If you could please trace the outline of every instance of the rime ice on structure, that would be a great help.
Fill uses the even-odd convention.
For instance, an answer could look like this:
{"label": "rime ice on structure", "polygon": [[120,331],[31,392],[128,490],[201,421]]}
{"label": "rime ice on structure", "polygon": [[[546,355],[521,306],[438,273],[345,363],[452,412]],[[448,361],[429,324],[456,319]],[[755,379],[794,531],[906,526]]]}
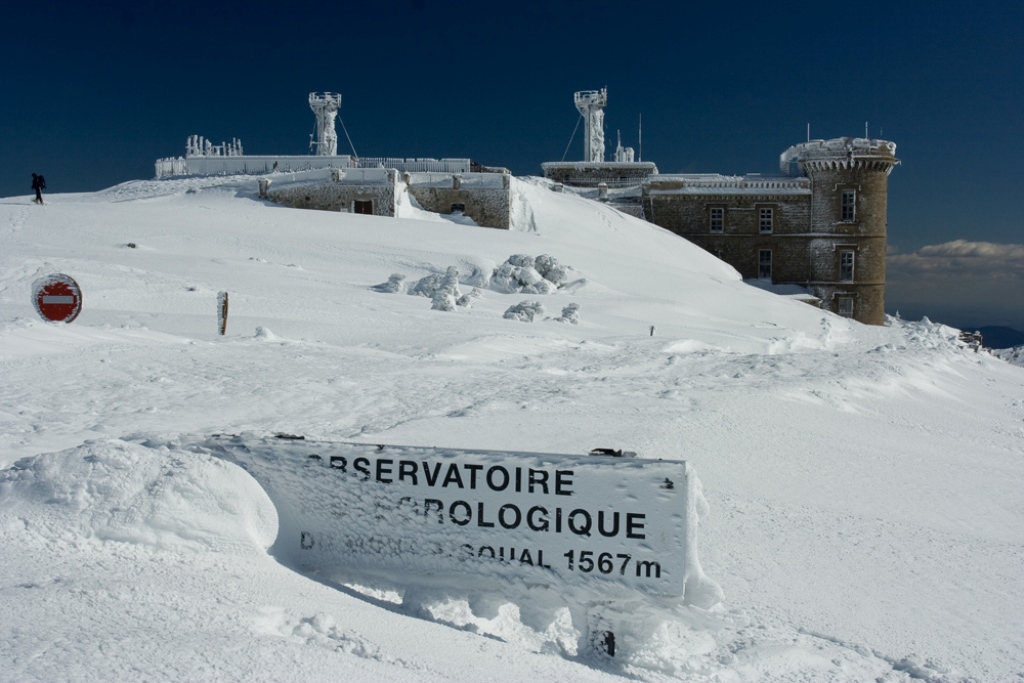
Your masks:
{"label": "rime ice on structure", "polygon": [[337,156],[337,137],[335,127],[335,119],[341,103],[341,94],[327,92],[321,95],[315,92],[309,94],[309,104],[317,119],[317,141],[310,144],[315,146],[317,156]]}
{"label": "rime ice on structure", "polygon": [[601,90],[581,91],[575,93],[574,100],[577,108],[584,118],[585,124],[585,152],[584,161],[600,163],[604,161],[604,108],[607,103],[607,88],[602,88]]}
{"label": "rime ice on structure", "polygon": [[584,161],[546,162],[542,164],[545,177],[570,186],[595,187],[603,184],[607,187],[637,187],[646,177],[658,173],[657,167],[651,162],[634,161],[633,148],[621,146],[621,134],[612,161],[605,161],[604,110],[607,104],[607,88],[597,90],[581,91],[574,93],[574,103],[585,121],[584,144]]}
{"label": "rime ice on structure", "polygon": [[231,143],[227,143],[223,142],[219,145],[215,145],[203,137],[198,135],[192,135],[187,138],[186,145],[186,158],[221,157],[230,157],[243,156],[243,150],[241,141],[236,138],[232,139]]}

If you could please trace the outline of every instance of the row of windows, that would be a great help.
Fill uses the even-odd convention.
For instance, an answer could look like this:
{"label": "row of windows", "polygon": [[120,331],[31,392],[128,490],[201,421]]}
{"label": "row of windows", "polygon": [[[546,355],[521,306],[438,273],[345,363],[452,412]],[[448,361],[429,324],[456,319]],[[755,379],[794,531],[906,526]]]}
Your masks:
{"label": "row of windows", "polygon": [[[851,282],[854,280],[855,268],[855,251],[840,251],[839,282]],[[771,280],[772,276],[772,249],[760,249],[758,253],[758,279]],[[719,250],[715,255],[721,258],[721,251]]]}
{"label": "row of windows", "polygon": [[[842,190],[840,218],[840,222],[854,222],[856,213],[856,189]],[[712,234],[724,234],[725,222],[725,207],[709,207],[709,229]],[[774,227],[774,209],[769,207],[758,208],[758,225],[760,234],[772,234]]]}
{"label": "row of windows", "polygon": [[[758,256],[758,279],[771,280],[772,274],[772,251],[768,249],[760,249]],[[854,251],[843,251],[840,255],[840,281],[853,281]],[[840,296],[837,298],[837,313],[842,316],[852,318],[854,314],[854,297]]]}
{"label": "row of windows", "polygon": [[[714,234],[720,234],[724,232],[725,218],[725,207],[710,207],[709,212],[710,232]],[[773,208],[759,208],[759,232],[762,234],[772,234],[774,225],[774,212]]]}

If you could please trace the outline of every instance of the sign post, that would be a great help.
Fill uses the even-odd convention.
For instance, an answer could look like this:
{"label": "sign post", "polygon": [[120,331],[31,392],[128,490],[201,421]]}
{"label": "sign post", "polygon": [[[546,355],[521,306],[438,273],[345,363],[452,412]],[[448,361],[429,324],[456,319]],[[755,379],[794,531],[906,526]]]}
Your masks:
{"label": "sign post", "polygon": [[543,629],[561,607],[568,607],[581,634],[581,646],[613,655],[624,640],[600,625],[629,624],[618,605],[652,601],[663,606],[685,603],[709,606],[721,598],[719,587],[704,576],[697,559],[696,482],[685,461],[396,446],[240,436],[210,438],[201,447],[244,468],[261,484],[275,504],[279,516],[278,556],[300,569],[336,580],[394,587],[415,586],[421,594],[499,595],[519,605],[525,622]]}
{"label": "sign post", "polygon": [[69,323],[76,319],[81,311],[82,303],[82,294],[79,286],[74,279],[67,275],[58,273],[47,276],[36,281],[33,286],[32,301],[38,313],[46,321]]}

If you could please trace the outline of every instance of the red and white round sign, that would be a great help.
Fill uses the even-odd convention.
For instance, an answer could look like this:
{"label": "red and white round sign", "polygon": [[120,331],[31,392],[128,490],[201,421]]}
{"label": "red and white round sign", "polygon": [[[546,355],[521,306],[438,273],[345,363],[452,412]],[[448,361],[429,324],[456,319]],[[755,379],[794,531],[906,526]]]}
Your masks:
{"label": "red and white round sign", "polygon": [[33,302],[37,311],[45,320],[70,323],[80,314],[82,305],[82,294],[79,286],[71,276],[61,274],[53,274],[36,281],[33,288]]}

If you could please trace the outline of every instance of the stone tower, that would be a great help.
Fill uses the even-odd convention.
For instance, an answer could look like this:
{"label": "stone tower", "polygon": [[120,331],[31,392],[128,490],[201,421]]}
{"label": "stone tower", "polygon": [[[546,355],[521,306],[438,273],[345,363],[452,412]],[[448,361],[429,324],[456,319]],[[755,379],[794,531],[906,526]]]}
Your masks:
{"label": "stone tower", "polygon": [[884,304],[888,176],[897,163],[894,143],[883,140],[844,137],[828,140],[817,140],[793,146],[781,155],[780,162],[783,172],[788,172],[793,162],[811,182],[810,233],[808,243],[808,287],[821,301],[822,307],[867,324],[883,324],[885,319]]}

